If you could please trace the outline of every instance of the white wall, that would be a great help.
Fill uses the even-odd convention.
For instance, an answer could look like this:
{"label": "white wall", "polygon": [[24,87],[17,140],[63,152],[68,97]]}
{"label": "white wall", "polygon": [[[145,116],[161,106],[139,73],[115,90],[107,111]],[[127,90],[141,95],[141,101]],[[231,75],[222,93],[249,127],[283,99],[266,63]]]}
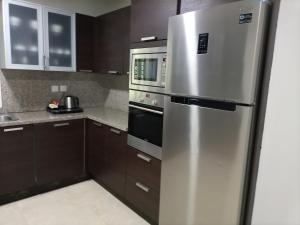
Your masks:
{"label": "white wall", "polygon": [[131,4],[131,0],[24,0],[27,1],[37,3],[57,8],[73,11],[84,14],[93,16],[97,16],[117,9],[125,7]]}
{"label": "white wall", "polygon": [[300,225],[300,24],[300,0],[282,0],[280,9],[272,70],[266,116],[265,127],[263,138],[261,157],[260,161],[252,225]]}

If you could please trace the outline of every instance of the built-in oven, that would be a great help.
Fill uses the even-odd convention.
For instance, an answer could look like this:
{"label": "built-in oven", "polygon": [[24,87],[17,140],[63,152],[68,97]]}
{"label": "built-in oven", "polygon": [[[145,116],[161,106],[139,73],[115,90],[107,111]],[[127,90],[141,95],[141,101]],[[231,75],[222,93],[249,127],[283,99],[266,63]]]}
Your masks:
{"label": "built-in oven", "polygon": [[162,151],[163,120],[164,112],[163,107],[164,101],[164,97],[162,94],[158,94],[134,90],[130,90],[129,96],[129,115],[128,138],[128,145],[129,145],[137,149],[158,159],[161,159]]}
{"label": "built-in oven", "polygon": [[164,93],[165,87],[166,76],[167,54],[166,52],[167,48],[165,47],[155,47],[153,48],[131,49],[130,60],[130,89],[140,90],[160,93]]}

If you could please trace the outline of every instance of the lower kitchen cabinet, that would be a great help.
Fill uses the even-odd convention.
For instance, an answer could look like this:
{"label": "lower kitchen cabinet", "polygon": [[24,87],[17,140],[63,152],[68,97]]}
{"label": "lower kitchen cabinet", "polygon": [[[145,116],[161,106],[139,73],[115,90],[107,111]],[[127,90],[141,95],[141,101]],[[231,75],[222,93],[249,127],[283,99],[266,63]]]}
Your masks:
{"label": "lower kitchen cabinet", "polygon": [[160,185],[161,165],[161,161],[152,157],[129,146],[128,145],[127,158],[127,175],[138,179],[142,182],[146,183],[151,187],[159,191],[160,189]]}
{"label": "lower kitchen cabinet", "polygon": [[131,177],[127,177],[126,184],[126,196],[127,200],[131,205],[148,218],[153,222],[153,223],[158,224],[159,214],[159,192],[141,182],[137,179]]}
{"label": "lower kitchen cabinet", "polygon": [[125,196],[125,190],[126,168],[126,155],[127,137],[127,133],[110,127],[106,127],[107,131],[106,144],[108,152],[108,160],[106,172],[103,178],[103,182],[111,188],[116,193],[121,196]]}
{"label": "lower kitchen cabinet", "polygon": [[133,148],[128,146],[127,155],[127,167],[126,190],[126,198],[129,203],[140,212],[152,221],[158,224],[159,214],[159,202],[160,188],[161,166],[161,161],[154,158],[148,155]]}
{"label": "lower kitchen cabinet", "polygon": [[38,184],[44,184],[61,181],[65,179],[77,178],[84,174],[84,120],[73,120],[69,121],[50,123],[35,124],[36,142],[36,165]]}
{"label": "lower kitchen cabinet", "polygon": [[87,124],[87,148],[88,170],[91,175],[95,178],[95,180],[104,185],[108,188],[113,192],[121,197],[125,197],[126,157],[127,133],[111,127],[89,120]]}
{"label": "lower kitchen cabinet", "polygon": [[89,120],[87,121],[86,130],[86,135],[87,135],[86,139],[86,143],[87,155],[86,160],[87,170],[93,177],[94,178],[98,180],[102,180],[105,173],[107,161],[107,154],[105,142],[106,130],[103,124]]}
{"label": "lower kitchen cabinet", "polygon": [[25,126],[21,126],[0,128],[0,195],[16,192],[35,185],[34,166],[34,140],[33,125],[27,125]]}

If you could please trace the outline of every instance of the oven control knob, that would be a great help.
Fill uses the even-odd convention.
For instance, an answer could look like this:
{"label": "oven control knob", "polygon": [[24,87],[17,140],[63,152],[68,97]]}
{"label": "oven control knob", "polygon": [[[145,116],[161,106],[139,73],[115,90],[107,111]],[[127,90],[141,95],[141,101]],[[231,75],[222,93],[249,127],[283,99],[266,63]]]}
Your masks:
{"label": "oven control knob", "polygon": [[157,100],[152,100],[152,105],[157,105]]}

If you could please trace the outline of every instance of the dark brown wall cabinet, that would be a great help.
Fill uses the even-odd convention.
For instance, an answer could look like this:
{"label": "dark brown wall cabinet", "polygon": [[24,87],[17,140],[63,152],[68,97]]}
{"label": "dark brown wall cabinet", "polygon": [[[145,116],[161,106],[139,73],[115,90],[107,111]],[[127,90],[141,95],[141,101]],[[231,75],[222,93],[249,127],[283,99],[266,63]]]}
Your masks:
{"label": "dark brown wall cabinet", "polygon": [[169,17],[177,15],[178,1],[176,0],[132,0],[131,13],[131,29],[130,42],[134,43],[146,41],[163,40],[167,40],[168,26],[168,21]]}
{"label": "dark brown wall cabinet", "polygon": [[228,2],[241,1],[239,0],[181,0],[181,4],[180,11],[181,14],[184,13],[192,11],[198,10],[204,7],[211,6],[219,4],[230,3]]}
{"label": "dark brown wall cabinet", "polygon": [[80,14],[76,14],[76,44],[77,48],[76,51],[77,67],[77,71],[80,72],[93,72],[94,70],[94,27],[95,17],[88,16]]}
{"label": "dark brown wall cabinet", "polygon": [[159,201],[160,187],[161,165],[160,161],[146,154],[128,146],[127,157],[127,174],[126,191],[126,195],[127,201],[131,203],[134,208],[135,208],[156,224],[158,224],[159,212]]}
{"label": "dark brown wall cabinet", "polygon": [[33,126],[29,125],[28,126],[10,127],[0,128],[0,195],[11,193],[16,191],[20,191],[24,189],[35,185],[34,166],[34,139]]}
{"label": "dark brown wall cabinet", "polygon": [[95,71],[104,74],[126,74],[129,70],[129,44],[130,22],[130,7],[126,7],[101,16],[96,18],[95,27],[95,41],[94,45],[95,55]]}
{"label": "dark brown wall cabinet", "polygon": [[103,184],[113,192],[121,197],[125,197],[126,157],[127,133],[93,121],[89,120],[87,124],[87,144],[88,158],[87,156],[88,164],[88,170],[95,179],[97,181],[102,184]]}
{"label": "dark brown wall cabinet", "polygon": [[38,184],[44,184],[61,181],[65,179],[69,179],[79,177],[84,174],[84,120],[72,120],[70,121],[66,121],[51,123],[35,124],[36,142],[36,161]]}

